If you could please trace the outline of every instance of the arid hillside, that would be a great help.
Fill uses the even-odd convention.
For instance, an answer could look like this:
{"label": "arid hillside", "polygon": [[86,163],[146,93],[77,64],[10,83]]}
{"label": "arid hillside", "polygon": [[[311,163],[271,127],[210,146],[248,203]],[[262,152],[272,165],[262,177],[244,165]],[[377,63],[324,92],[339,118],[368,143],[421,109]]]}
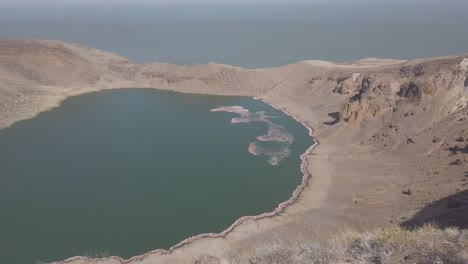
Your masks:
{"label": "arid hillside", "polygon": [[[246,69],[213,63],[203,65],[135,64],[117,55],[75,44],[57,41],[35,40],[0,39],[0,128],[7,127],[18,121],[30,118],[57,105],[67,97],[97,90],[124,88],[155,88],[191,93],[253,96],[287,111],[311,127],[320,144],[307,158],[311,179],[297,202],[287,208],[283,214],[268,218],[247,221],[222,238],[203,238],[189,244],[166,251],[156,251],[127,260],[112,257],[92,261],[85,257],[70,258],[66,263],[199,263],[207,259],[216,263],[235,262],[239,252],[248,255],[254,250],[275,241],[275,245],[296,244],[305,241],[324,241],[344,230],[356,231],[398,225],[411,227],[433,222],[443,227],[468,227],[468,55],[454,56],[407,61],[399,60],[366,59],[350,63],[336,63],[320,61],[303,61],[281,67],[262,69]],[[412,263],[410,258],[401,262]]]}

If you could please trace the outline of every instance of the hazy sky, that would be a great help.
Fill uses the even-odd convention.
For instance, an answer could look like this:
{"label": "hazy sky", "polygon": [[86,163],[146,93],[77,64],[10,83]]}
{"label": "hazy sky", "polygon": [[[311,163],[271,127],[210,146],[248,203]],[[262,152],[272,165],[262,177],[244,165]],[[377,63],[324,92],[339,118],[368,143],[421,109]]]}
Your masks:
{"label": "hazy sky", "polygon": [[244,4],[247,3],[255,4],[262,3],[272,3],[277,2],[281,3],[302,2],[348,2],[346,3],[353,2],[387,2],[391,1],[396,2],[419,2],[424,3],[433,2],[446,3],[448,4],[456,2],[463,2],[467,0],[0,0],[0,7],[28,7],[35,8],[39,7],[62,6],[104,6],[108,7],[121,6],[155,5],[162,4],[188,4],[192,5],[203,4],[213,4],[240,3]]}
{"label": "hazy sky", "polygon": [[[212,61],[246,67],[279,66],[299,60],[312,59],[339,61],[350,61],[367,57],[402,58],[418,58],[467,52],[468,34],[465,34],[468,23],[468,0],[295,0],[295,4],[288,0],[0,0],[0,37],[10,37],[56,39],[74,42],[114,52],[137,62],[160,61],[184,64],[201,63]],[[241,1],[249,4],[237,4]],[[215,5],[205,3],[223,3]],[[5,8],[9,4],[12,8]]]}
{"label": "hazy sky", "polygon": [[[127,5],[150,4],[173,4],[188,3],[192,4],[197,3],[235,3],[237,2],[250,3],[269,2],[288,1],[286,0],[0,0],[0,4],[13,5],[17,6],[20,5],[31,5],[38,6],[46,4],[56,4],[61,5],[74,4],[72,5],[81,4],[103,4],[114,5],[118,4],[120,5],[124,4]],[[313,1],[325,1],[323,0],[298,0],[302,2]]]}
{"label": "hazy sky", "polygon": [[[46,5],[58,5],[62,6],[71,5],[109,5],[107,6],[123,5],[156,4],[204,4],[208,3],[212,4],[233,3],[253,3],[286,2],[356,2],[369,1],[374,2],[383,1],[404,1],[402,0],[0,0],[0,6],[5,6],[38,7]],[[462,0],[404,0],[407,1],[440,1],[444,2],[455,1],[464,1]]]}
{"label": "hazy sky", "polygon": [[[290,1],[288,0],[0,0],[0,3],[11,3],[36,4],[36,5],[52,3],[58,4],[75,3],[105,3],[109,4],[122,3],[130,4],[149,3],[210,3],[236,2],[265,2]],[[325,0],[301,0],[302,2],[313,1],[327,1]],[[350,1],[346,0],[344,1]]]}
{"label": "hazy sky", "polygon": [[[231,3],[254,3],[277,2],[284,2],[288,0],[0,0],[0,7],[34,7],[67,6],[104,6],[108,7],[123,6],[154,5],[161,4],[172,4],[170,5],[179,4],[211,4],[218,3],[216,4]],[[325,1],[323,0],[291,0],[297,2],[320,1]]]}

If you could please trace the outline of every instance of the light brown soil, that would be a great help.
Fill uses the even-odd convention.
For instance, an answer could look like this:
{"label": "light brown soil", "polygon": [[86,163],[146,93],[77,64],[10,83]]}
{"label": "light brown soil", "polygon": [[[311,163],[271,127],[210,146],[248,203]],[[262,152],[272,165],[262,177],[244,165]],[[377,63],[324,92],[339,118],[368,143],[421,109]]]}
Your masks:
{"label": "light brown soil", "polygon": [[203,238],[175,250],[168,254],[158,250],[128,261],[117,258],[94,260],[78,257],[60,263],[193,263],[202,258],[212,257],[221,263],[229,263],[240,254],[247,254],[269,241],[291,244],[310,239],[325,240],[337,232],[347,229],[359,230],[396,224],[416,225],[432,219],[442,226],[454,225],[464,227],[468,226],[467,200],[468,179],[468,55],[446,57],[409,61],[369,59],[347,64],[340,64],[318,61],[305,61],[277,68],[259,69],[245,69],[213,63],[205,65],[134,64],[116,55],[74,44],[56,41],[0,39],[0,129],[57,106],[67,97],[92,91],[132,87],[165,89],[183,92],[225,95],[244,95],[257,97],[296,116],[311,127],[320,144],[307,158],[309,171],[312,176],[298,201],[277,216],[244,222],[223,238]]}

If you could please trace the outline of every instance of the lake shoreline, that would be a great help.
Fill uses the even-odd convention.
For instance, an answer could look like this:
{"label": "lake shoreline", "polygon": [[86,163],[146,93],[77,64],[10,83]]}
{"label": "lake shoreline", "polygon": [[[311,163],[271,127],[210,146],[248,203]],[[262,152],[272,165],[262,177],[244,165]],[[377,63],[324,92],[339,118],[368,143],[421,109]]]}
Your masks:
{"label": "lake shoreline", "polygon": [[[287,109],[279,107],[265,100],[255,97],[250,97],[256,100],[264,102],[273,108],[282,111],[285,115],[289,116],[306,128],[310,137],[314,140],[314,144],[307,148],[305,152],[300,155],[301,162],[300,166],[300,170],[303,175],[301,182],[294,190],[289,199],[277,205],[273,211],[251,216],[242,216],[222,232],[218,233],[205,233],[193,236],[183,240],[168,249],[156,249],[143,254],[126,259],[118,256],[112,256],[100,259],[102,261],[113,260],[122,263],[126,263],[134,261],[139,261],[153,254],[159,254],[163,255],[170,254],[175,250],[179,249],[198,240],[206,238],[223,238],[235,230],[235,228],[250,220],[255,221],[267,218],[273,218],[282,213],[290,206],[297,202],[301,194],[308,184],[310,184],[311,174],[307,168],[309,164],[307,157],[319,145],[319,141],[314,137],[312,128],[298,117],[287,110]],[[167,89],[153,88],[127,88],[120,88],[110,88],[86,90],[64,96],[53,105],[45,110],[37,113],[28,119],[34,118],[40,114],[61,106],[62,102],[72,97],[105,90],[132,89],[154,89],[160,91],[169,91]],[[89,260],[89,257],[83,256],[74,256],[61,261],[52,262],[52,264],[60,264],[83,260]],[[23,119],[10,124],[9,126],[4,127],[4,129],[16,123],[27,119]],[[204,94],[202,95],[219,96],[231,96],[229,95],[220,95]],[[171,92],[187,94],[187,93],[175,91],[170,91]]]}

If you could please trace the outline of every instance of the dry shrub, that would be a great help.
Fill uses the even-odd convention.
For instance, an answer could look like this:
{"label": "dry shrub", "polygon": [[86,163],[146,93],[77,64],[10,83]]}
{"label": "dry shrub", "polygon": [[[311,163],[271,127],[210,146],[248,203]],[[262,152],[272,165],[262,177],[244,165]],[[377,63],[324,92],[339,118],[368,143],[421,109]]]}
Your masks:
{"label": "dry shrub", "polygon": [[236,259],[231,259],[230,263],[267,264],[300,264],[356,263],[435,263],[458,264],[468,263],[468,231],[455,228],[440,229],[432,225],[426,225],[419,228],[410,230],[397,226],[359,233],[355,232],[343,232],[326,242],[307,241],[296,245],[278,244],[265,245],[250,252],[246,252]]}

